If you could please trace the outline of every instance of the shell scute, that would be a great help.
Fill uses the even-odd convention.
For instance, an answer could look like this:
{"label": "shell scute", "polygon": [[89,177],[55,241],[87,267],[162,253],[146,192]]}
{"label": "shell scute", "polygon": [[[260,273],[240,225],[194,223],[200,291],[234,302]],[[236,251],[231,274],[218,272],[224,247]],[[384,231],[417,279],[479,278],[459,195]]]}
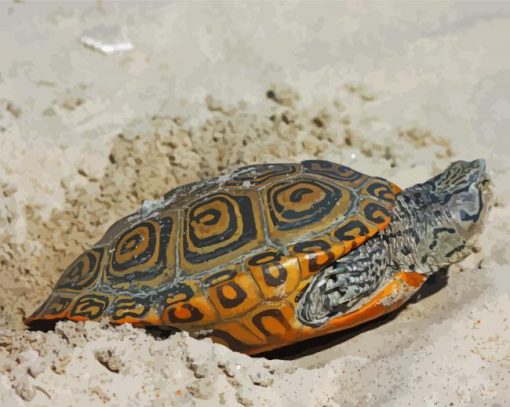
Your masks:
{"label": "shell scute", "polygon": [[349,217],[343,222],[332,230],[331,235],[341,242],[349,242],[354,240],[360,237],[366,237],[370,236],[376,233],[378,229],[366,220],[360,218],[359,214]]}
{"label": "shell scute", "polygon": [[362,200],[359,205],[359,210],[357,214],[361,222],[368,223],[374,225],[378,230],[382,230],[388,225],[391,220],[391,208],[389,205],[382,202],[367,198]]}
{"label": "shell scute", "polygon": [[145,297],[134,296],[123,294],[117,296],[112,304],[112,308],[110,312],[110,317],[113,322],[121,322],[138,323],[144,321],[147,317],[150,311],[153,300],[151,296]]}
{"label": "shell scute", "polygon": [[219,315],[222,320],[227,320],[241,315],[254,308],[260,303],[260,296],[259,289],[256,283],[250,275],[246,273],[238,273],[233,278],[209,288],[207,292],[208,297],[216,309]]}
{"label": "shell scute", "polygon": [[175,245],[177,230],[177,212],[171,212],[161,216],[154,216],[136,223],[122,233],[110,244],[108,251],[110,255],[103,277],[103,284],[118,289],[135,289],[154,288],[171,281],[175,278]]}
{"label": "shell scute", "polygon": [[240,190],[233,192],[220,192],[197,199],[187,208],[182,211],[182,226],[179,250],[180,254],[179,265],[185,274],[192,275],[218,266],[230,264],[245,253],[258,247],[264,242],[263,224],[260,213],[260,206],[257,193],[253,191],[246,191]]}
{"label": "shell scute", "polygon": [[69,317],[78,320],[96,320],[101,318],[106,312],[112,300],[112,296],[102,292],[92,292],[77,297],[69,311]]}
{"label": "shell scute", "polygon": [[57,291],[73,291],[71,292],[82,291],[95,285],[101,273],[102,261],[106,251],[104,248],[93,248],[86,251],[77,258],[64,272],[56,284],[55,289]]}
{"label": "shell scute", "polygon": [[294,335],[294,332],[300,328],[299,324],[293,324],[293,320],[294,308],[286,302],[282,302],[277,305],[273,304],[257,310],[257,312],[250,315],[250,325],[266,338],[266,343],[278,342],[287,337]]}
{"label": "shell scute", "polygon": [[391,183],[381,178],[375,178],[364,184],[360,190],[360,194],[366,196],[375,198],[381,201],[392,203],[394,202],[396,197],[395,186]]}
{"label": "shell scute", "polygon": [[329,225],[335,222],[351,209],[353,202],[353,193],[340,185],[336,185],[328,180],[324,180],[304,175],[292,179],[274,183],[263,192],[263,204],[271,240],[282,244],[286,244],[294,240],[299,240],[302,235],[317,233],[324,230]]}
{"label": "shell scute", "polygon": [[170,286],[170,288],[159,295],[162,303],[161,319],[163,324],[176,327],[180,329],[193,329],[200,326],[212,323],[217,320],[217,313],[206,296],[201,284],[195,280],[188,280],[185,282]]}
{"label": "shell scute", "polygon": [[245,266],[247,270],[253,277],[262,292],[263,297],[267,300],[278,300],[285,297],[289,294],[294,291],[302,278],[299,263],[297,258],[293,256],[285,256],[279,249],[273,248],[264,251],[247,259]]}

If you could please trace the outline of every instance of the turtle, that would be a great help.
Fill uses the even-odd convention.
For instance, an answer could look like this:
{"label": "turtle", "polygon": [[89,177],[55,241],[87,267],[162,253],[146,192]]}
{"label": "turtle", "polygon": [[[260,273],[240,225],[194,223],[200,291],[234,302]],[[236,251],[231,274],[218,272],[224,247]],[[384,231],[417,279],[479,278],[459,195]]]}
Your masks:
{"label": "turtle", "polygon": [[64,319],[78,321],[108,319],[110,323],[184,331],[197,338],[207,337],[236,351],[257,354],[311,338],[347,329],[377,318],[400,307],[436,272],[470,254],[469,244],[480,231],[491,202],[490,183],[484,159],[453,162],[439,175],[404,190],[384,178],[366,175],[344,165],[322,160],[309,160],[298,163],[256,164],[239,168],[224,175],[177,187],[156,201],[145,202],[139,210],[113,224],[98,242],[79,256],[62,274],[49,297],[24,323],[35,328]]}

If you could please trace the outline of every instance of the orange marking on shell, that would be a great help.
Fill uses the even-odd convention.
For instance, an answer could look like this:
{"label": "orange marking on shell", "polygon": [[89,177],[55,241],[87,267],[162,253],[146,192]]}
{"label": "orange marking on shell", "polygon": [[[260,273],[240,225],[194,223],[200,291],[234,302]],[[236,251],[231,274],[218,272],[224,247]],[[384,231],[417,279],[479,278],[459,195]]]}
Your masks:
{"label": "orange marking on shell", "polygon": [[265,309],[257,310],[257,312],[252,313],[252,323],[254,322],[253,319],[256,315],[266,312],[276,311],[284,318],[280,320],[278,317],[271,315],[263,315],[260,319],[261,324],[270,335],[282,338],[291,339],[296,330],[301,330],[302,324],[294,320],[295,309],[288,303],[284,302],[277,304],[269,304]]}
{"label": "orange marking on shell", "polygon": [[[214,327],[224,330],[228,329],[228,333],[251,348],[242,351],[249,354],[256,353],[258,349],[270,347],[275,348],[279,347],[287,343],[292,343],[299,333],[302,327],[301,323],[294,318],[294,308],[286,301],[271,303],[259,307],[242,316],[238,321],[225,324],[220,324]],[[220,338],[213,337],[214,342],[225,344],[225,341]]]}
{"label": "orange marking on shell", "polygon": [[200,280],[203,287],[211,287],[230,280],[237,274],[243,272],[243,267],[239,264],[227,265],[224,269],[223,269],[214,273],[207,273],[201,276]]}
{"label": "orange marking on shell", "polygon": [[67,268],[63,273],[56,285],[55,290],[65,290],[66,292],[73,291],[79,292],[90,287],[95,284],[100,274],[101,264],[105,250],[105,249],[94,248],[86,251],[76,258]]}
{"label": "orange marking on shell", "polygon": [[352,250],[354,247],[354,241],[345,241],[343,242],[345,250],[345,255],[352,251]]}
{"label": "orange marking on shell", "polygon": [[387,228],[391,221],[391,218],[386,218],[382,224],[381,225],[380,230],[382,230],[386,228]]}
{"label": "orange marking on shell", "polygon": [[70,316],[66,318],[69,319],[73,321],[82,322],[84,322],[90,320],[89,318],[81,315],[70,315]]}
{"label": "orange marking on shell", "polygon": [[269,275],[273,278],[277,278],[281,275],[280,274],[278,267],[268,267],[268,271]]}
{"label": "orange marking on shell", "polygon": [[[193,287],[194,296],[186,300],[185,298],[179,302],[174,302],[163,309],[161,317],[163,324],[189,330],[195,328],[199,328],[216,321],[217,319],[217,315],[214,308],[208,299],[204,295],[202,291],[197,284],[187,284]],[[199,312],[200,318],[187,321],[185,320],[192,316],[193,312]],[[174,321],[170,319],[170,315],[174,315],[178,320]]]}
{"label": "orange marking on shell", "polygon": [[391,219],[391,211],[393,207],[393,202],[388,202],[377,199],[373,198],[366,198],[361,201],[359,206],[358,213],[356,216],[359,220],[363,219],[363,224],[367,227],[372,226],[370,229],[377,231],[382,230],[387,227]]}
{"label": "orange marking on shell", "polygon": [[361,196],[367,197],[374,198],[378,201],[382,202],[383,201],[390,203],[395,200],[396,191],[393,184],[386,180],[382,179],[372,179],[364,185],[359,192]]}
{"label": "orange marking on shell", "polygon": [[113,320],[124,319],[126,313],[133,314],[138,314],[138,318],[136,315],[130,315],[131,318],[138,319],[148,312],[148,306],[141,303],[135,298],[129,295],[119,295],[114,299],[113,304],[113,308],[109,312]]}
{"label": "orange marking on shell", "polygon": [[391,188],[394,194],[397,195],[401,193],[402,191],[402,189],[397,185],[390,182],[389,183]]}
{"label": "orange marking on shell", "polygon": [[361,233],[360,229],[354,229],[349,235],[353,237],[355,239],[351,240],[351,242],[354,246],[355,247],[367,240],[368,238],[376,233],[377,233],[378,229],[369,224],[365,224],[366,228],[367,227],[368,231],[367,235],[363,235],[359,234]]}
{"label": "orange marking on shell", "polygon": [[[83,301],[85,297],[90,297],[90,294],[94,295],[94,292],[84,291],[87,294],[77,297],[61,296],[51,297],[43,307],[28,318],[27,317],[24,321],[28,324],[38,320],[54,320],[67,319],[75,321],[97,320],[103,318],[105,315],[104,302],[98,305],[92,304],[87,300]],[[106,305],[109,301],[109,297],[102,293],[102,299],[106,299]],[[61,311],[58,312],[54,312],[55,307]],[[92,313],[94,317],[92,317],[86,313]],[[58,301],[59,300],[64,300],[64,302]],[[63,309],[60,308],[64,305]]]}
{"label": "orange marking on shell", "polygon": [[233,278],[225,282],[209,288],[207,291],[207,296],[218,312],[221,319],[225,320],[237,317],[255,307],[260,303],[260,296],[258,287],[249,274],[242,273],[237,275]]}
{"label": "orange marking on shell", "polygon": [[136,245],[136,241],[132,240],[126,245],[126,249],[129,250],[134,249],[132,248]]}
{"label": "orange marking on shell", "polygon": [[23,318],[24,325],[28,325],[33,322],[39,320],[49,320],[47,321],[64,319],[68,318],[67,313],[68,315],[67,311],[64,311],[58,314],[48,314],[40,313],[40,315],[31,315],[31,316],[27,318]]}
{"label": "orange marking on shell", "polygon": [[202,321],[201,319],[196,325],[202,326],[210,323],[216,321],[217,315],[214,309],[209,301],[203,295],[199,295],[192,298],[187,302],[196,308],[199,309],[203,316]]}
{"label": "orange marking on shell", "polygon": [[367,238],[363,236],[357,236],[352,242],[352,248],[356,248],[360,246],[362,244],[367,240]]}
{"label": "orange marking on shell", "polygon": [[175,313],[177,317],[184,320],[190,318],[191,316],[191,311],[186,308],[183,308],[180,303],[176,308],[176,309]]}
{"label": "orange marking on shell", "polygon": [[[276,299],[283,298],[295,290],[301,279],[300,267],[297,259],[293,257],[281,257],[280,259],[270,263],[255,265],[251,265],[247,264],[247,268],[260,288],[265,299]],[[281,283],[277,285],[277,281],[281,278]]]}
{"label": "orange marking on shell", "polygon": [[272,334],[270,335],[280,336],[280,337],[285,335],[287,331],[286,327],[278,320],[273,317],[269,316],[265,316],[261,318],[261,322],[265,330],[266,330]]}
{"label": "orange marking on shell", "polygon": [[[302,324],[296,320],[294,307],[288,301],[279,301],[281,302],[270,303],[263,306],[259,307],[243,317],[242,321],[250,330],[262,335],[266,338],[266,342],[263,346],[276,348],[296,341],[300,334],[302,328]],[[250,350],[248,353],[256,353]]]}
{"label": "orange marking on shell", "polygon": [[237,294],[237,293],[232,286],[228,285],[226,285],[222,288],[222,292],[224,296],[228,299],[232,300],[236,298]]}
{"label": "orange marking on shell", "polygon": [[331,247],[331,251],[336,259],[342,258],[345,253],[346,249],[346,247],[344,243],[343,243],[339,244],[333,244]]}

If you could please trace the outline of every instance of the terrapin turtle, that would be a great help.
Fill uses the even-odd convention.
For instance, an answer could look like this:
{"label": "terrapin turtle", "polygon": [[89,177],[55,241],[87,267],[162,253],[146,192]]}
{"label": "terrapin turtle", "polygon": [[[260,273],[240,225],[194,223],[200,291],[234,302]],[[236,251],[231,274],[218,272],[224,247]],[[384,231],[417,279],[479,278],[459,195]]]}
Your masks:
{"label": "terrapin turtle", "polygon": [[403,190],[383,178],[368,176],[342,165],[326,161],[313,160],[295,164],[263,164],[240,168],[227,175],[179,187],[169,192],[159,201],[142,207],[138,212],[115,223],[98,243],[77,258],[62,275],[47,301],[25,321],[34,326],[46,320],[94,320],[107,317],[114,323],[130,323],[141,326],[158,326],[187,331],[194,336],[206,336],[233,349],[252,354],[355,326],[392,311],[409,299],[432,273],[463,258],[469,253],[465,243],[477,233],[488,208],[488,178],[483,160],[453,162],[443,173],[425,182]]}

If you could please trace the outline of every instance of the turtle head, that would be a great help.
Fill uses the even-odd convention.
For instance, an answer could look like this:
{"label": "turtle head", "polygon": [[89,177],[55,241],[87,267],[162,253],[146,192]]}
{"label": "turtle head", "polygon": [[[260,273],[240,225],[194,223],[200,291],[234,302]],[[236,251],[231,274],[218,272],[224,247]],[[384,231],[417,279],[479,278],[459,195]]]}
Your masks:
{"label": "turtle head", "polygon": [[491,197],[489,189],[489,177],[486,171],[486,162],[482,159],[478,159],[470,162],[462,161],[453,162],[445,171],[427,182],[431,186],[436,198],[445,208],[461,236],[467,238],[476,233],[479,229],[490,205],[491,201]]}
{"label": "turtle head", "polygon": [[467,188],[476,188],[489,180],[486,170],[486,161],[483,159],[478,159],[470,162],[464,161],[456,161],[450,164],[447,169],[438,175],[432,178],[425,183],[426,185],[430,185],[437,194],[451,195],[464,192]]}
{"label": "turtle head", "polygon": [[463,161],[455,161],[443,172],[425,183],[431,193],[432,199],[431,208],[437,213],[441,213],[439,221],[434,222],[433,233],[436,238],[441,237],[439,244],[449,251],[444,253],[447,257],[443,263],[449,263],[457,261],[466,256],[470,252],[465,249],[466,243],[471,241],[480,231],[485,217],[492,202],[492,195],[489,188],[490,180],[486,170],[486,162],[482,158],[471,162]]}

